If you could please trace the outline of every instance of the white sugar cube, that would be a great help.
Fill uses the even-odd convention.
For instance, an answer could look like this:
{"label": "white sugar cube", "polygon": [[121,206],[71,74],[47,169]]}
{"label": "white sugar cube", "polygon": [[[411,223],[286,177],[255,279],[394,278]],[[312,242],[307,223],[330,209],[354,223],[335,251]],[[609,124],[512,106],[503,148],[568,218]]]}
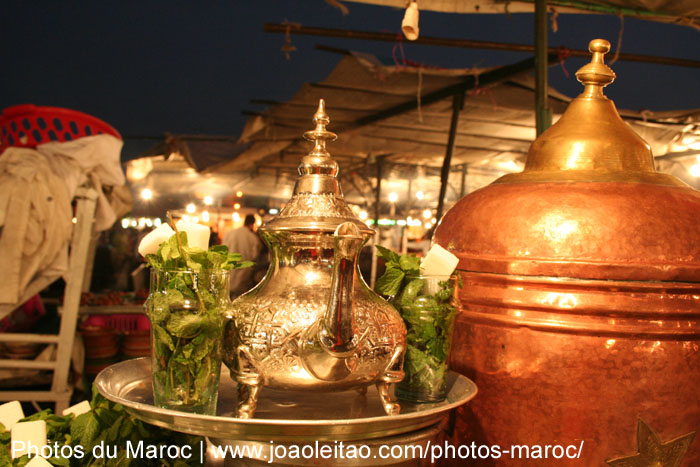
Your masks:
{"label": "white sugar cube", "polygon": [[453,254],[437,244],[433,244],[428,252],[421,262],[421,274],[426,275],[443,275],[448,276],[452,274],[456,268],[460,260]]}
{"label": "white sugar cube", "polygon": [[47,460],[40,456],[35,456],[24,466],[27,467],[53,467],[52,464],[47,461]]}
{"label": "white sugar cube", "polygon": [[23,422],[15,424],[11,432],[11,444],[10,448],[12,458],[18,458],[31,451],[32,455],[41,451],[41,448],[47,444],[46,422],[42,420],[36,421]]}
{"label": "white sugar cube", "polygon": [[139,244],[138,253],[144,257],[148,254],[156,254],[161,243],[168,240],[175,232],[169,225],[164,223],[146,235]]}
{"label": "white sugar cube", "polygon": [[75,418],[81,415],[90,411],[91,409],[90,403],[87,401],[83,401],[79,403],[68,408],[62,411],[62,415],[65,416],[69,414],[74,414]]}
{"label": "white sugar cube", "polygon": [[190,247],[197,247],[206,251],[209,247],[210,230],[208,226],[180,220],[176,223],[176,227],[179,232],[185,231],[187,233],[188,245]]}
{"label": "white sugar cube", "polygon": [[25,417],[21,405],[19,401],[13,401],[0,405],[0,423],[5,427],[6,431],[10,431],[16,423],[20,420]]}

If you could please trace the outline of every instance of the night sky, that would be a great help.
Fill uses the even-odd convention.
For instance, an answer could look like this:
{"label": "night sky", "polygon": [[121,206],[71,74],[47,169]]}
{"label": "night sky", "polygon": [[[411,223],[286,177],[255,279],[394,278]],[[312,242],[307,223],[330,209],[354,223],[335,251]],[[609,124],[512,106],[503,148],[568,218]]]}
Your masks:
{"label": "night sky", "polygon": [[[391,64],[393,43],[292,35],[292,43],[298,49],[288,62],[281,51],[285,36],[263,32],[263,23],[296,22],[303,25],[397,33],[404,11],[346,2],[351,14],[345,16],[322,0],[286,1],[279,0],[175,1],[5,1],[0,16],[0,35],[3,46],[3,70],[0,89],[0,107],[26,103],[72,108],[95,115],[116,127],[127,140],[122,158],[129,159],[156,142],[133,137],[160,137],[164,132],[239,135],[245,121],[242,110],[262,110],[264,106],[249,104],[250,98],[289,100],[303,82],[321,82],[341,57],[337,55],[313,49],[318,44],[372,53]],[[612,66],[619,78],[606,91],[619,108],[661,110],[700,108],[700,69],[644,64],[620,61]],[[503,15],[453,15],[421,11],[420,26],[421,35],[491,41],[535,44],[532,14]],[[700,32],[691,28],[625,18],[621,52],[700,60]],[[406,58],[425,65],[452,68],[482,67],[508,64],[528,57],[523,53],[418,46],[402,42]],[[590,38],[606,37],[616,47],[620,26],[619,17],[602,15],[558,15],[558,33],[549,32],[549,45],[585,49]],[[561,66],[550,67],[550,86],[572,97],[582,89],[572,75],[585,61],[569,57],[564,64],[571,76],[567,78]]]}

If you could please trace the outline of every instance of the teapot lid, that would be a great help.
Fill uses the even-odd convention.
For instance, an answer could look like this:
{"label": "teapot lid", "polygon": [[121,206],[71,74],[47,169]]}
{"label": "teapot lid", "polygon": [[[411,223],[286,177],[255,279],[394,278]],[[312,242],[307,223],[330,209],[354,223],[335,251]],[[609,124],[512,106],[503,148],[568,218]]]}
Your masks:
{"label": "teapot lid", "polygon": [[363,235],[371,235],[375,232],[358,218],[346,203],[338,179],[339,167],[326,148],[326,142],[336,140],[337,135],[325,129],[331,120],[326,113],[324,100],[320,99],[318,108],[313,118],[315,128],[303,134],[307,140],[314,142],[314,147],[301,161],[298,170],[300,176],[296,183],[292,197],[277,216],[261,226],[261,231],[283,231],[334,232],[339,225],[346,222],[351,222],[357,225]]}

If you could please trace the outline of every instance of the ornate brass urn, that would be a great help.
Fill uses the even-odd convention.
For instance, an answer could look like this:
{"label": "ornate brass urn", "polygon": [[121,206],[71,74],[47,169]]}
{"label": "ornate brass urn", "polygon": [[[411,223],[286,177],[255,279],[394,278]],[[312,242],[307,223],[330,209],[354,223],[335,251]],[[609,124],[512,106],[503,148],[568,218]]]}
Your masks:
{"label": "ornate brass urn", "polygon": [[692,435],[700,425],[700,194],[672,176],[656,173],[650,147],[621,120],[612,102],[603,95],[603,90],[616,76],[602,60],[610,45],[602,39],[590,42],[593,60],[576,73],[585,90],[570,105],[563,117],[532,144],[523,173],[508,175],[460,200],[442,219],[433,240],[459,257],[458,269],[465,283],[460,296],[462,307],[455,334],[452,367],[476,381],[480,395],[458,413],[456,441],[505,445],[581,445],[579,458],[518,459],[502,456],[497,465],[537,465],[700,466],[700,437]]}
{"label": "ornate brass urn", "polygon": [[257,286],[234,301],[224,337],[224,360],[238,384],[238,417],[247,418],[254,416],[259,391],[264,386],[278,389],[324,391],[357,388],[363,391],[369,384],[376,384],[387,414],[397,414],[400,407],[389,396],[390,384],[401,380],[406,331],[402,318],[394,308],[370,289],[360,275],[357,258],[363,245],[374,232],[356,217],[345,202],[337,176],[339,168],[326,149],[326,142],[334,140],[337,136],[325,129],[329,121],[322,99],[314,118],[317,127],[303,135],[315,143],[313,150],[302,159],[293,196],[278,216],[261,227],[262,236],[272,252],[272,261],[266,276]]}

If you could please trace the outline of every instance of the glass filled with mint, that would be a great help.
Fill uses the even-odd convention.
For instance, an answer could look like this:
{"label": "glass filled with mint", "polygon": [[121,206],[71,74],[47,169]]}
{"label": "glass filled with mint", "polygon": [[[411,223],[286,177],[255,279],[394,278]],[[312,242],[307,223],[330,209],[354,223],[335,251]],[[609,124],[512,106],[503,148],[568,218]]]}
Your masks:
{"label": "glass filled with mint", "polygon": [[151,352],[152,380],[155,405],[165,408],[203,414],[215,415],[222,358],[221,349],[221,336],[223,331],[224,313],[230,305],[229,292],[229,271],[206,269],[195,272],[191,270],[164,270],[152,269],[151,274],[151,286],[146,308],[151,325]]}
{"label": "glass filled with mint", "polygon": [[[160,227],[144,238],[139,250],[151,268],[150,292],[145,307],[151,326],[151,352],[152,382],[155,405],[163,408],[215,416],[222,359],[221,341],[225,317],[231,305],[229,293],[229,275],[231,269],[251,266],[251,262],[241,260],[241,255],[228,252],[227,246],[219,245],[208,248],[208,235],[203,235],[199,225],[183,224],[179,222],[174,230]],[[193,239],[188,243],[188,233]]]}
{"label": "glass filled with mint", "polygon": [[389,298],[404,320],[407,330],[407,346],[403,367],[405,378],[395,386],[395,394],[399,399],[420,403],[438,402],[445,399],[448,391],[447,380],[449,369],[448,363],[455,318],[457,314],[456,295],[458,276],[452,273],[454,267],[447,267],[448,274],[426,274],[419,258],[413,255],[400,255],[383,247],[377,247],[379,256],[386,261],[386,270],[375,285],[375,290]]}
{"label": "glass filled with mint", "polygon": [[400,399],[416,402],[436,402],[444,400],[447,394],[448,361],[457,309],[453,301],[457,278],[453,276],[429,275],[407,276],[405,285],[398,295],[392,300],[392,304],[399,310],[407,328],[407,348],[404,360],[405,378],[396,385],[396,396]]}

